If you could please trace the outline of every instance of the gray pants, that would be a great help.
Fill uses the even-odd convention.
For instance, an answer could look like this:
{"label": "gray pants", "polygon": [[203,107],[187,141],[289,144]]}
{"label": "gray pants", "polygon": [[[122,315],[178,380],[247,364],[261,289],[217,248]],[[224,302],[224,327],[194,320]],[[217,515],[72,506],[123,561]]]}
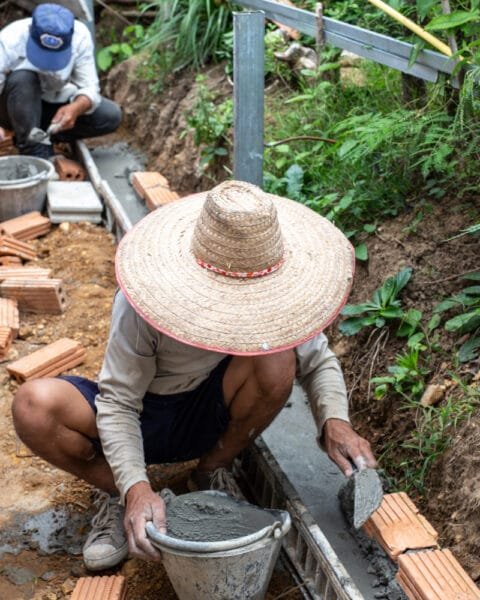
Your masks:
{"label": "gray pants", "polygon": [[[53,155],[53,147],[50,145],[28,142],[28,136],[33,127],[37,127],[46,130],[56,112],[63,104],[55,104],[43,101],[41,97],[40,81],[36,72],[25,70],[18,70],[10,73],[7,77],[4,89],[0,97],[0,126],[13,130],[15,135],[15,143],[21,154],[31,155],[43,158],[48,158]],[[72,142],[77,139],[100,136],[115,131],[119,126],[122,115],[120,107],[115,103],[102,97],[101,103],[93,113],[81,115],[72,129],[53,135],[52,142]]]}

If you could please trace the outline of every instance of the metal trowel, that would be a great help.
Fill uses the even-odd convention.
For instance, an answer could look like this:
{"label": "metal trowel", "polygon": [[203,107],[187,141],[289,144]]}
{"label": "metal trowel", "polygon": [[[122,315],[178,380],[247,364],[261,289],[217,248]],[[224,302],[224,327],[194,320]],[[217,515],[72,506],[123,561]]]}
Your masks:
{"label": "metal trowel", "polygon": [[371,468],[367,468],[355,471],[342,486],[339,490],[338,495],[342,509],[347,518],[353,525],[354,529],[360,529],[369,518],[379,507],[383,498],[383,489],[381,480],[376,470]]}
{"label": "metal trowel", "polygon": [[51,141],[50,136],[58,132],[62,125],[62,121],[51,124],[46,131],[45,131],[40,128],[34,127],[30,132],[28,138],[30,142],[46,144],[47,145],[51,145]]}

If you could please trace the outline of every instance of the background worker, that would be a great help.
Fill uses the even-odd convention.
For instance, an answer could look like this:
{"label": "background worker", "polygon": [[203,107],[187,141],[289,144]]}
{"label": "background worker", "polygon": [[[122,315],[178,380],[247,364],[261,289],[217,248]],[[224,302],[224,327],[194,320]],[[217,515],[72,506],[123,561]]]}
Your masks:
{"label": "background worker", "polygon": [[44,3],[36,7],[31,17],[15,21],[2,29],[0,33],[0,140],[5,136],[2,128],[13,129],[15,143],[21,153],[49,159],[54,154],[53,145],[33,141],[29,139],[32,129],[39,128],[45,131],[53,124],[56,132],[52,141],[71,142],[80,138],[99,136],[115,131],[121,122],[121,111],[118,105],[100,96],[98,76],[95,65],[93,40],[87,27],[75,18],[71,11],[57,4]]}
{"label": "background worker", "polygon": [[270,424],[288,400],[296,376],[306,391],[318,429],[318,440],[346,476],[352,475],[352,462],[360,469],[377,466],[368,442],[353,431],[348,418],[348,401],[341,368],[321,331],[335,318],[348,296],[352,280],[354,256],[349,242],[333,224],[299,203],[266,194],[251,184],[227,181],[209,192],[175,202],[151,213],[123,238],[116,255],[116,274],[121,289],[115,297],[108,345],[98,383],[71,376],[27,382],[20,387],[13,402],[14,425],[22,441],[42,458],[103,490],[97,501],[99,510],[83,550],[86,567],[96,570],[112,567],[130,554],[157,561],[161,557],[146,537],[145,526],[149,520],[162,532],[166,526],[165,504],[150,486],[145,464],[200,460],[189,481],[189,489],[219,489],[236,493],[231,468],[235,458]]}

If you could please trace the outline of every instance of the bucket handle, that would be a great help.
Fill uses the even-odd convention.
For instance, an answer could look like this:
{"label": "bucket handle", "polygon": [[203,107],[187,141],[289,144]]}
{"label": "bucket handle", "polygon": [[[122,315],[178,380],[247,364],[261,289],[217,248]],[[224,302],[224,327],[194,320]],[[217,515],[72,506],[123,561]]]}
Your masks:
{"label": "bucket handle", "polygon": [[273,536],[276,540],[283,535],[290,529],[291,521],[289,513],[285,511],[281,512],[282,522],[278,521],[258,531],[246,536],[230,540],[211,542],[204,542],[183,540],[159,533],[152,522],[146,522],[146,531],[148,535],[158,546],[180,551],[200,553],[218,552],[232,550],[252,544],[266,537]]}

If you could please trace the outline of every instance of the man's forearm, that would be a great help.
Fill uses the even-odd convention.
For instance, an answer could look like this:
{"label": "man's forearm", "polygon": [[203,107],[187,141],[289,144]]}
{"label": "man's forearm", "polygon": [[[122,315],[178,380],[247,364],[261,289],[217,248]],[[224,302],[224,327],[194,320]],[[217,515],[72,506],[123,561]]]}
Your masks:
{"label": "man's forearm", "polygon": [[85,95],[79,95],[71,102],[70,106],[74,108],[76,113],[77,117],[89,111],[92,107],[92,103],[89,97]]}

